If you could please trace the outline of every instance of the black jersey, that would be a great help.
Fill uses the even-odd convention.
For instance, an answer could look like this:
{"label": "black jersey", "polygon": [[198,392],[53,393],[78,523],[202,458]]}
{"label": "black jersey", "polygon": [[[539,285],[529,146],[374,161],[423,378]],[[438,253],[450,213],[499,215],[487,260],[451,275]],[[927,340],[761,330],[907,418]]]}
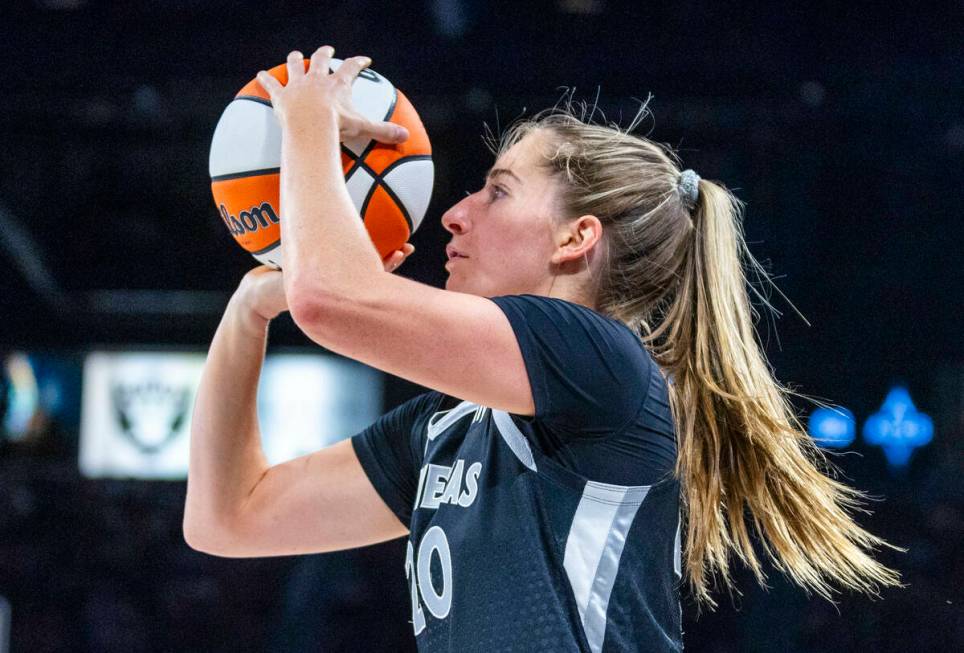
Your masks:
{"label": "black jersey", "polygon": [[535,416],[526,417],[495,410],[435,392],[424,393],[388,413],[352,440],[357,456],[379,495],[410,530],[405,567],[411,593],[413,626],[420,651],[605,651],[676,651],[682,649],[679,595],[679,484],[673,473],[676,445],[665,380],[647,350],[626,325],[572,302],[533,295],[493,297],[508,317],[523,354],[535,404]]}

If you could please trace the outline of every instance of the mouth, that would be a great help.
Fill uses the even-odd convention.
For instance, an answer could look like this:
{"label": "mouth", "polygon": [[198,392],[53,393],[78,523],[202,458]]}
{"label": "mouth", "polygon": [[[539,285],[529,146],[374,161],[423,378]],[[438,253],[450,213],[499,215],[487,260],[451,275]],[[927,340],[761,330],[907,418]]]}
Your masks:
{"label": "mouth", "polygon": [[469,258],[451,246],[447,246],[446,249],[446,253],[449,261],[461,258]]}

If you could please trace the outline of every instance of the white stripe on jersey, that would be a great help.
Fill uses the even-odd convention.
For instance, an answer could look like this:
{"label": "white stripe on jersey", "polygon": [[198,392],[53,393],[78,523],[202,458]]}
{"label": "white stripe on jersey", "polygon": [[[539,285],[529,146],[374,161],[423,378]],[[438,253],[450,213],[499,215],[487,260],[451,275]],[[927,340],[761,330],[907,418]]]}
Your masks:
{"label": "white stripe on jersey", "polygon": [[588,481],[575,513],[566,543],[564,565],[571,584],[588,643],[594,653],[601,652],[606,630],[608,605],[628,532],[638,510],[649,490],[649,486],[628,487]]}
{"label": "white stripe on jersey", "polygon": [[493,419],[502,438],[516,456],[526,467],[532,471],[537,471],[536,465],[533,454],[528,441],[512,420],[511,416],[507,412],[492,410]]}

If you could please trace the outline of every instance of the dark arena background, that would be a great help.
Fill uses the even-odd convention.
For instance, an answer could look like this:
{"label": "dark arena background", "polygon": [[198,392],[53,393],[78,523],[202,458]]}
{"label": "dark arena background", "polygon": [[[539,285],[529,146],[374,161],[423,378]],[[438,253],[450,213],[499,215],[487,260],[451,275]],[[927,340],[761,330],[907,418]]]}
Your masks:
{"label": "dark arena background", "polygon": [[[721,594],[719,609],[698,613],[691,598],[683,599],[687,649],[714,652],[964,651],[964,329],[964,189],[964,3],[729,3],[694,0],[636,3],[599,0],[499,3],[464,0],[309,2],[14,0],[2,6],[0,153],[0,651],[414,651],[402,541],[337,554],[238,560],[213,557],[189,549],[182,535],[188,420],[198,370],[229,295],[254,261],[232,242],[211,201],[207,155],[214,127],[231,97],[261,69],[283,62],[288,51],[332,43],[341,57],[362,54],[412,100],[432,140],[436,174],[432,201],[401,274],[440,288],[445,280],[442,212],[479,185],[492,160],[482,141],[486,124],[496,131],[518,116],[554,105],[567,87],[611,120],[627,122],[647,97],[652,114],[639,131],[679,149],[685,166],[731,187],[746,204],[746,238],[789,301],[770,291],[776,314],[759,305],[758,331],[779,380],[841,409],[832,413],[800,400],[797,411],[851,483],[875,497],[861,523],[907,552],[883,551],[880,559],[901,571],[906,585],[873,599],[842,592],[831,602],[804,594],[771,568],[766,590],[741,571],[738,595]],[[260,405],[268,453],[280,461],[347,437],[422,388],[324,352],[301,334],[285,314],[273,326]]]}

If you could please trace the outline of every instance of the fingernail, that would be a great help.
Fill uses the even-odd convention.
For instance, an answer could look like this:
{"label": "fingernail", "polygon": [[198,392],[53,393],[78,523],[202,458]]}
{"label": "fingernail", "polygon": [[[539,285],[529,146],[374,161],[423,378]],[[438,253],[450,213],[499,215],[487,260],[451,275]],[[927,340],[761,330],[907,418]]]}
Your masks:
{"label": "fingernail", "polygon": [[372,63],[372,59],[370,57],[364,56],[360,58],[360,63],[364,66],[368,66]]}

